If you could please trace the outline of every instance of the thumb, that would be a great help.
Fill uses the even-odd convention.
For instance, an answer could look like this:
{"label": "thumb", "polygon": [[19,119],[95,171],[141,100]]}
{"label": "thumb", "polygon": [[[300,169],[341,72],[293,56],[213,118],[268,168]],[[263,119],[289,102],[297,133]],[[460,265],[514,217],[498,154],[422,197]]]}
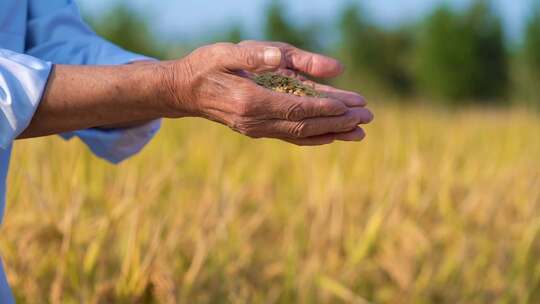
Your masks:
{"label": "thumb", "polygon": [[231,51],[230,56],[224,59],[224,68],[231,70],[244,70],[257,73],[269,71],[278,69],[281,65],[283,57],[281,49],[274,47],[252,46],[235,46]]}

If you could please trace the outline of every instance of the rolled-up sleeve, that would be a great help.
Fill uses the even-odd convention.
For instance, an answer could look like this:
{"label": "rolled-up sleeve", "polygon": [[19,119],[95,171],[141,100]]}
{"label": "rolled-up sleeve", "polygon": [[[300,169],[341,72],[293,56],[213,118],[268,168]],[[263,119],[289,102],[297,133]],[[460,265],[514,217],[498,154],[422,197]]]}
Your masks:
{"label": "rolled-up sleeve", "polygon": [[160,128],[160,121],[156,120],[136,127],[123,129],[89,129],[73,132],[61,134],[62,138],[69,139],[77,135],[87,145],[96,156],[107,160],[113,163],[119,163],[127,157],[136,153],[143,149],[146,144],[150,141]]}
{"label": "rolled-up sleeve", "polygon": [[[153,59],[124,50],[100,37],[82,20],[77,6],[72,0],[29,0],[29,18],[26,39],[26,53],[35,57],[58,64],[103,65],[118,65]],[[112,162],[117,163],[137,153],[150,141],[160,128],[161,120],[156,120],[137,127],[121,129],[104,129],[96,128],[61,134],[63,138],[68,139],[77,136],[98,156]]]}
{"label": "rolled-up sleeve", "polygon": [[0,107],[1,111],[0,124],[0,148],[5,149],[27,128],[38,106],[45,88],[52,66],[50,62],[43,61],[30,56],[9,51],[10,50],[0,49]]}

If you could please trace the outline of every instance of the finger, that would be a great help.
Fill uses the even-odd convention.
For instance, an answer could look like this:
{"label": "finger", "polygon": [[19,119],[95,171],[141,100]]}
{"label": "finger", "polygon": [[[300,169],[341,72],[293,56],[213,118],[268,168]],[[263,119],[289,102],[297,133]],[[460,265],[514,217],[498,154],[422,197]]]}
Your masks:
{"label": "finger", "polygon": [[366,99],[364,97],[357,93],[349,91],[338,89],[330,86],[319,84],[315,82],[311,81],[304,81],[304,82],[313,86],[315,90],[326,95],[326,96],[343,101],[347,106],[352,107],[364,107],[368,104]]}
{"label": "finger", "polygon": [[341,141],[360,141],[364,139],[366,135],[365,132],[362,128],[358,127],[352,131],[343,133],[334,134],[335,139]]}
{"label": "finger", "polygon": [[293,139],[281,139],[284,141],[300,146],[318,146],[325,145],[333,143],[335,139],[333,135],[324,135],[320,136],[317,136],[309,138]]}
{"label": "finger", "polygon": [[259,105],[261,108],[258,112],[263,113],[267,113],[266,118],[281,119],[291,121],[299,121],[307,118],[316,117],[320,117],[339,116],[344,114],[349,110],[345,103],[337,99],[327,98],[301,97],[288,94],[275,92],[257,86],[258,95],[261,96]]}
{"label": "finger", "polygon": [[314,77],[327,78],[338,76],[344,71],[343,65],[337,60],[333,58],[299,49],[292,46],[284,50],[286,66],[293,69]]}
{"label": "finger", "polygon": [[274,120],[266,124],[267,133],[269,133],[272,137],[297,139],[329,134],[349,132],[355,130],[359,124],[365,124],[370,122],[373,118],[373,114],[368,110],[364,108],[350,108],[345,115],[333,117],[323,117],[311,118],[299,121]]}
{"label": "finger", "polygon": [[296,145],[303,146],[318,146],[323,145],[330,144],[337,140],[340,141],[353,142],[357,142],[362,141],[365,137],[365,133],[360,127],[354,130],[349,132],[337,134],[329,134],[311,137],[306,138],[294,139],[282,139],[285,141]]}
{"label": "finger", "polygon": [[276,47],[259,45],[247,46],[242,46],[231,44],[220,44],[215,47],[219,57],[219,62],[223,68],[234,71],[244,70],[256,73],[260,73],[278,69],[282,64],[283,57],[281,49]]}
{"label": "finger", "polygon": [[284,56],[282,64],[282,68],[288,68],[296,70],[314,77],[328,78],[340,75],[344,70],[344,66],[336,59],[319,54],[306,51],[285,43],[279,42],[249,41],[246,41],[239,44],[242,45],[261,45],[277,47],[281,49]]}

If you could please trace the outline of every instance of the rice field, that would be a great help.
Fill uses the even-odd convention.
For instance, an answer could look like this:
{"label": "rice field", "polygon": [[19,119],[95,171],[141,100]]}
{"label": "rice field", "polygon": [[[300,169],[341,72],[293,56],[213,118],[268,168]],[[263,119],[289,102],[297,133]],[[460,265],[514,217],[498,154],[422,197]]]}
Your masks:
{"label": "rice field", "polygon": [[167,121],[158,137],[142,154],[116,167],[92,157],[76,139],[67,143],[57,137],[17,142],[9,179],[8,204],[0,238],[0,247],[8,276],[19,303],[540,303],[540,115],[523,109],[467,109],[450,111],[410,104],[373,106],[377,120],[367,128],[368,138],[361,144],[340,143],[322,148],[300,148],[269,140],[250,140],[212,123],[194,119]]}

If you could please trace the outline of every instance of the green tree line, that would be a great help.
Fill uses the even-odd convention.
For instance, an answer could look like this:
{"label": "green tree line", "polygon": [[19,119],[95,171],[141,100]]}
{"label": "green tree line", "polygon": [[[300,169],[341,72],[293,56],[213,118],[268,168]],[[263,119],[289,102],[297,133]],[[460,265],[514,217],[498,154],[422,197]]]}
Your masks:
{"label": "green tree line", "polygon": [[[339,85],[379,96],[383,95],[396,96],[401,100],[420,97],[452,105],[467,103],[508,103],[515,100],[540,107],[540,5],[533,6],[525,31],[522,45],[510,47],[510,42],[506,40],[501,19],[489,0],[474,0],[464,9],[456,10],[442,4],[420,21],[389,29],[369,19],[369,14],[360,4],[351,4],[343,8],[334,29],[339,36],[332,45],[320,44],[319,24],[298,25],[292,22],[286,8],[286,2],[270,1],[265,11],[264,39],[282,41],[307,49],[324,50],[343,60],[348,70],[339,80]],[[157,42],[152,36],[144,19],[124,6],[120,6],[101,19],[92,19],[92,23],[100,34],[128,49],[161,58],[175,55],[166,50],[180,47]],[[233,24],[228,32],[217,39],[237,42],[247,38],[241,26]]]}

